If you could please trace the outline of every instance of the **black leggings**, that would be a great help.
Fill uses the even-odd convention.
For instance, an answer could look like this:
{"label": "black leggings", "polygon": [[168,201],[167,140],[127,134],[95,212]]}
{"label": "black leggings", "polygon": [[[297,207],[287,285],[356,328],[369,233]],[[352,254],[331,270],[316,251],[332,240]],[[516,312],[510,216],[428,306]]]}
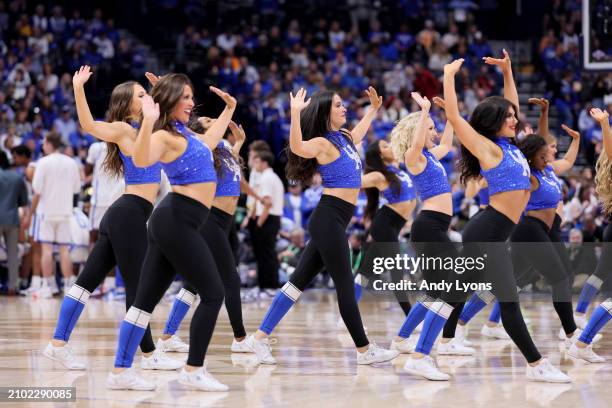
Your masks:
{"label": "black leggings", "polygon": [[555,249],[564,265],[569,277],[570,287],[572,286],[574,279],[574,274],[568,252],[561,236],[561,225],[562,221],[561,217],[557,214],[555,214],[555,218],[548,234],[551,242],[553,242]]}
{"label": "black leggings", "polygon": [[[456,257],[458,253],[454,243],[450,239],[448,235],[451,219],[450,215],[435,211],[427,210],[421,210],[415,219],[411,227],[411,239],[416,251],[415,255],[418,256],[422,254],[426,257]],[[448,338],[454,337],[457,320],[463,306],[463,302],[455,307],[443,329],[443,337]],[[429,282],[439,282],[447,277],[447,272],[439,270],[423,269],[423,278]],[[427,291],[427,295],[433,299],[436,299],[442,294],[438,291]]]}
{"label": "black leggings", "polygon": [[[202,235],[214,257],[219,274],[225,290],[225,304],[235,338],[240,338],[246,336],[246,332],[244,328],[242,316],[240,292],[241,282],[236,268],[234,254],[230,245],[230,231],[233,221],[233,216],[213,206],[209,216],[201,231]],[[194,286],[185,281],[184,289],[194,294],[197,292]]]}
{"label": "black leggings", "polygon": [[[147,230],[146,223],[153,209],[153,205],[145,199],[139,196],[131,194],[122,194],[110,207],[102,218],[99,229],[99,237],[90,254],[83,269],[79,274],[75,284],[91,292],[102,283],[110,270],[117,265],[119,268],[125,284],[126,296],[126,311],[134,303],[142,265],[147,248]],[[140,344],[141,352],[148,353],[154,351],[155,347],[149,326],[148,325]]]}
{"label": "black leggings", "polygon": [[[372,221],[369,233],[374,243],[397,243],[399,234],[406,221],[401,215],[388,206],[382,206],[376,213]],[[393,291],[396,298],[405,315],[409,313],[411,306],[405,293],[400,291]],[[394,268],[391,271],[391,281],[397,283],[403,279],[403,271]],[[367,262],[362,262],[358,273],[368,277],[371,275],[371,270],[366,270],[371,263]],[[367,255],[367,249],[364,249],[364,250]]]}
{"label": "black leggings", "polygon": [[605,227],[603,234],[603,249],[598,263],[594,275],[598,276],[605,283],[612,275],[612,222]]}
{"label": "black leggings", "polygon": [[[516,224],[506,216],[489,205],[484,211],[471,219],[466,225],[462,233],[464,243],[504,243],[512,234]],[[541,356],[530,335],[523,319],[518,298],[518,293],[514,290],[512,302],[499,302],[502,322],[506,331],[529,363],[540,360]],[[503,299],[505,296],[500,296],[499,290],[505,290],[506,296],[509,288],[516,288],[516,280],[513,272],[511,256],[507,249],[504,245],[491,245],[486,248],[489,259],[495,259],[495,265],[489,266],[495,268],[496,278],[492,293],[499,299]],[[467,274],[457,275],[468,280]]]}
{"label": "black leggings", "polygon": [[369,342],[364,330],[359,310],[354,295],[354,288],[346,229],[355,210],[355,205],[336,197],[324,194],[309,219],[308,230],[311,237],[300,258],[297,267],[290,277],[289,282],[302,291],[306,288],[323,268],[329,273],[334,282],[337,294],[339,308],[341,316],[356,346],[363,347],[368,346]]}
{"label": "black leggings", "polygon": [[187,365],[198,367],[203,365],[204,359],[224,297],[224,288],[211,252],[200,231],[209,214],[209,209],[196,200],[178,193],[169,193],[160,203],[149,220],[148,237],[149,244],[143,265],[137,293],[133,306],[147,313],[151,313],[173,280],[176,272],[181,274],[196,290],[202,299],[193,315],[190,327],[190,345]]}
{"label": "black leggings", "polygon": [[570,278],[565,266],[549,236],[548,226],[538,218],[524,215],[511,236],[512,248],[512,261],[518,287],[522,287],[529,283],[530,279],[524,279],[525,276],[530,277],[529,268],[533,267],[539,274],[545,278],[552,288],[553,305],[567,335],[576,331],[576,325],[573,316],[572,297],[570,285]]}

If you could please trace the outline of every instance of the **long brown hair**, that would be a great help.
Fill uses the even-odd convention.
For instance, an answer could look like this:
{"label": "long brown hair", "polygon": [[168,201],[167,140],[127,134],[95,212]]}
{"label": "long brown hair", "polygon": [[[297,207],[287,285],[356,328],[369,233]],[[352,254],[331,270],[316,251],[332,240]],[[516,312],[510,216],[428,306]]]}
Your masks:
{"label": "long brown hair", "polygon": [[174,134],[179,134],[174,125],[174,120],[170,118],[175,107],[181,99],[183,95],[185,85],[189,85],[193,93],[194,88],[192,82],[185,74],[171,73],[163,76],[155,85],[152,89],[150,94],[155,103],[159,104],[160,115],[154,127],[154,131],[162,129]]}
{"label": "long brown hair", "polygon": [[[300,113],[300,124],[303,140],[306,141],[316,137],[324,137],[326,133],[331,130],[330,115],[332,105],[333,97],[337,92],[330,90],[318,91],[312,95],[310,104]],[[299,181],[306,185],[309,184],[318,167],[316,158],[306,159],[296,155],[287,146],[286,150],[288,159],[285,169],[287,179],[295,181]],[[349,132],[345,129],[341,129],[341,135],[346,139],[348,143],[354,146],[352,138]]]}
{"label": "long brown hair", "polygon": [[[117,122],[117,121],[129,123],[136,120],[132,115],[131,108],[134,92],[134,86],[138,84],[136,81],[127,81],[116,86],[113,90],[110,97],[109,108],[105,119],[109,122]],[[110,174],[118,178],[123,176],[124,169],[123,162],[119,154],[120,150],[117,144],[112,142],[106,142],[107,148],[107,154],[103,164],[103,169]]]}

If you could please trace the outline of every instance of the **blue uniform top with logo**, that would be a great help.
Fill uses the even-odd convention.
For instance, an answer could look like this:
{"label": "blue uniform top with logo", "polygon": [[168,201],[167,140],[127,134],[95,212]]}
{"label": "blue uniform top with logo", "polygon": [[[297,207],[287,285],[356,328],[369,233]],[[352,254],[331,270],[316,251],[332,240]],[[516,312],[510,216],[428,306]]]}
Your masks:
{"label": "blue uniform top with logo", "polygon": [[412,181],[422,202],[429,198],[439,195],[451,192],[451,188],[447,178],[447,174],[443,166],[428,149],[423,148],[422,153],[426,159],[426,164],[424,170],[416,176],[408,171],[408,174]]}
{"label": "blue uniform top with logo", "polygon": [[537,190],[531,192],[530,198],[526,208],[526,211],[556,208],[558,203],[561,199],[561,191],[557,180],[551,177],[550,173],[555,174],[552,168],[549,164],[544,170],[540,171],[541,170],[532,169],[532,173],[538,181],[539,185]]}
{"label": "blue uniform top with logo", "polygon": [[383,197],[386,199],[389,204],[393,204],[413,200],[416,198],[416,191],[413,185],[412,181],[407,173],[400,169],[394,166],[390,165],[386,168],[392,172],[396,175],[400,183],[400,187],[398,191],[394,191],[390,186],[382,192]]}
{"label": "blue uniform top with logo", "polygon": [[240,196],[240,190],[241,172],[240,165],[234,157],[232,152],[232,148],[229,142],[222,140],[218,145],[217,150],[221,163],[221,167],[215,194],[216,197],[236,197]]}
{"label": "blue uniform top with logo", "polygon": [[481,169],[481,174],[487,181],[490,196],[503,192],[519,190],[530,190],[530,168],[524,156],[518,147],[510,143],[507,137],[497,137],[492,140],[502,149],[503,158],[500,163],[495,167],[487,170]]}
{"label": "blue uniform top with logo", "polygon": [[320,165],[318,170],[322,178],[322,185],[326,188],[361,188],[361,178],[362,162],[353,144],[339,131],[330,131],[324,137],[337,147],[340,152],[340,156],[331,163]]}
{"label": "blue uniform top with logo", "polygon": [[178,158],[171,162],[167,163],[161,163],[162,167],[168,178],[171,185],[185,185],[209,182],[217,182],[217,176],[214,167],[214,162],[212,152],[206,144],[194,135],[195,134],[181,122],[175,122],[175,128],[187,141],[187,146],[184,152]]}

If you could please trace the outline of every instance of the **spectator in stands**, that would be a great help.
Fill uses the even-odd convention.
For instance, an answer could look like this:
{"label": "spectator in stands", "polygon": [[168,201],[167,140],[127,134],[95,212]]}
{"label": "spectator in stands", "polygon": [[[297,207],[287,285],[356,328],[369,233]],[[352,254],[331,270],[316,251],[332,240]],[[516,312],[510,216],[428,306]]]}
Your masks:
{"label": "spectator in stands", "polygon": [[77,131],[76,121],[73,119],[70,107],[66,105],[61,108],[61,116],[56,119],[53,123],[54,130],[59,133],[63,145],[67,146],[71,145],[70,142],[70,135]]}

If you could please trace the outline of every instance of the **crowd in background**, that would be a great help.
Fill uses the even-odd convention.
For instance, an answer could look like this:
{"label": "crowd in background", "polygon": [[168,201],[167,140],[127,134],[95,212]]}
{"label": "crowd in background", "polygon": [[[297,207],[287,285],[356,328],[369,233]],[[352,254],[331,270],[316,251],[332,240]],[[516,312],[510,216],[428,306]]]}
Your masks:
{"label": "crowd in background", "polygon": [[[347,107],[347,127],[351,128],[363,115],[368,102],[362,91],[371,84],[384,96],[384,103],[361,149],[362,156],[369,142],[387,137],[395,122],[415,109],[409,94],[414,90],[430,98],[441,94],[442,66],[458,57],[467,60],[457,80],[461,113],[467,118],[481,99],[502,93],[502,74],[481,62],[482,57],[500,53],[499,42],[492,41],[479,13],[490,12],[498,1],[385,1],[351,0],[336,2],[231,1],[213,5],[192,1],[153,1],[151,7],[142,11],[142,20],[164,28],[163,33],[152,29],[145,36],[139,24],[119,28],[103,9],[71,9],[17,0],[0,2],[0,151],[8,158],[1,171],[11,169],[25,177],[30,166],[43,156],[43,140],[47,134],[58,134],[63,146],[60,150],[75,161],[81,170],[82,190],[74,203],[87,214],[93,178],[86,159],[94,139],[80,128],[75,113],[71,76],[82,65],[91,65],[95,73],[86,90],[94,113],[102,118],[112,86],[131,78],[144,83],[147,57],[141,43],[132,34],[149,43],[161,67],[190,75],[202,106],[199,113],[211,115],[217,107],[208,103],[207,86],[213,84],[228,91],[239,100],[235,119],[245,127],[249,141],[260,140],[268,144],[274,156],[274,170],[285,182],[286,191],[277,248],[282,275],[291,272],[307,238],[304,227],[322,192],[320,176],[316,176],[310,185],[289,184],[285,181],[283,152],[289,132],[288,93],[302,86],[311,94],[321,88],[337,89]],[[539,18],[541,40],[532,42],[532,58],[516,67],[535,82],[542,80],[547,84],[542,95],[548,98],[559,114],[558,122],[579,129],[582,135],[582,164],[563,178],[566,209],[564,228],[565,240],[599,242],[606,221],[599,206],[593,183],[594,161],[601,149],[601,132],[587,113],[591,105],[606,108],[612,113],[612,72],[588,73],[581,69],[579,54],[579,34],[581,30],[580,0],[553,0]],[[454,165],[459,149],[455,148],[443,163],[451,180],[455,216],[452,228],[458,232],[477,202],[466,199]],[[252,283],[255,265],[246,228],[241,230],[240,262],[245,284]],[[356,252],[363,240],[365,196],[361,196],[351,226],[350,242]],[[20,256],[29,254],[28,233],[22,217],[19,238],[22,244]],[[444,111],[432,107],[432,117],[440,133],[445,125]],[[24,287],[35,260],[20,263]],[[167,25],[156,25],[155,20],[165,16]],[[257,13],[244,6],[255,5]],[[562,139],[556,128],[550,129]]]}

